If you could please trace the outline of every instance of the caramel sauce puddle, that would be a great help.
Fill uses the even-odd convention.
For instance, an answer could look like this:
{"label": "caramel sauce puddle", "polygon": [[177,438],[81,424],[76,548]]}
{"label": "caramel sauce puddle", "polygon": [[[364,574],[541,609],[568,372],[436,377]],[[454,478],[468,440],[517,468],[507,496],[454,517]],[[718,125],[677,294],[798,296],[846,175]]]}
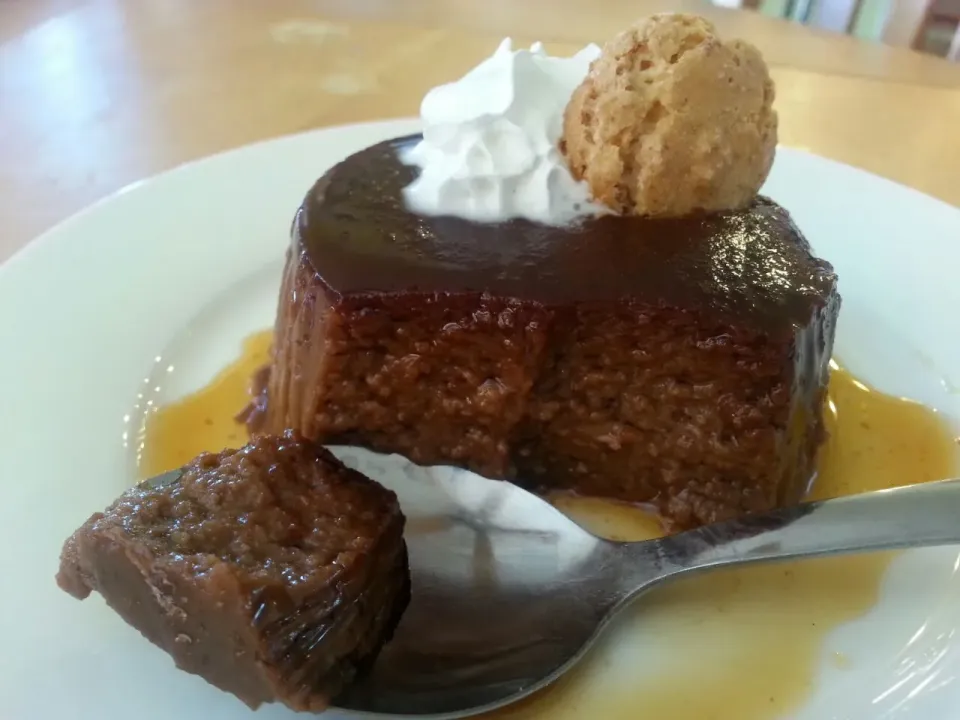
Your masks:
{"label": "caramel sauce puddle", "polygon": [[[824,651],[841,670],[854,662],[843,648],[824,648],[827,635],[840,624],[861,617],[878,599],[880,582],[894,553],[877,553],[747,568],[680,580],[638,601],[606,633],[589,658],[559,683],[524,701],[486,716],[491,720],[524,720],[533,718],[626,720],[636,718],[772,720],[799,708],[812,689]],[[830,437],[821,454],[813,498],[825,498],[944,478],[955,474],[956,448],[948,428],[934,412],[919,404],[873,390],[836,365],[830,382],[827,420]],[[184,464],[200,452],[245,444],[246,431],[232,419],[247,403],[251,374],[267,361],[272,333],[265,330],[246,339],[240,356],[200,391],[148,413],[141,436],[140,475],[147,477]],[[624,540],[650,539],[660,533],[657,521],[638,508],[594,499],[560,496],[552,499],[559,508],[601,536]]]}

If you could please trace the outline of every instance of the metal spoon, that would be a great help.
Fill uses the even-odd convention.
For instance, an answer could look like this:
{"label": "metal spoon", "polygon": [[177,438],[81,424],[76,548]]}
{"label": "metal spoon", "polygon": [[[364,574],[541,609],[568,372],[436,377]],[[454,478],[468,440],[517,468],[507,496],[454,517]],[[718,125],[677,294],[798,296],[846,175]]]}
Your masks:
{"label": "metal spoon", "polygon": [[[551,684],[582,658],[616,614],[650,588],[681,575],[746,564],[900,548],[960,544],[960,478],[804,504],[643,542],[612,542],[590,534],[544,500],[510,483],[485,479],[471,473],[435,472],[411,482],[388,483],[398,496],[407,521],[407,538],[413,597],[392,640],[383,649],[369,674],[336,699],[334,706],[363,713],[440,718],[464,718],[513,703]],[[178,481],[180,473],[175,471],[145,481],[157,487]]]}
{"label": "metal spoon", "polygon": [[866,551],[960,543],[960,480],[948,480],[808,504],[643,542],[612,542],[593,536],[542,499],[511,484],[467,474],[439,475],[426,482],[396,484],[395,489],[408,520],[407,533],[414,597],[391,642],[386,645],[368,676],[335,700],[336,707],[369,713],[462,718],[512,703],[550,684],[581,659],[611,619],[634,599],[652,587],[677,576],[743,564]]}

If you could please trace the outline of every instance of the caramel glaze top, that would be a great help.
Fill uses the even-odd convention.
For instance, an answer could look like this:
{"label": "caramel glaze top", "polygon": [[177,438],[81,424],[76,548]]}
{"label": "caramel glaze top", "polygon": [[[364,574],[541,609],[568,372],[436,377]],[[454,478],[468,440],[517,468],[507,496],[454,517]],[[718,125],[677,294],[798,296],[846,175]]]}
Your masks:
{"label": "caramel glaze top", "polygon": [[422,216],[406,209],[402,189],[415,179],[418,169],[401,162],[399,153],[419,140],[418,135],[381,142],[347,158],[324,175],[309,192],[294,222],[294,242],[300,244],[324,284],[339,297],[416,291],[449,294],[484,292],[553,307],[623,300],[693,310],[727,320],[783,331],[786,326],[807,326],[813,313],[836,291],[836,277],[830,264],[817,258],[785,209],[761,195],[747,209],[666,219],[614,216],[588,218],[570,226],[554,227],[523,220],[483,224],[451,216]]}

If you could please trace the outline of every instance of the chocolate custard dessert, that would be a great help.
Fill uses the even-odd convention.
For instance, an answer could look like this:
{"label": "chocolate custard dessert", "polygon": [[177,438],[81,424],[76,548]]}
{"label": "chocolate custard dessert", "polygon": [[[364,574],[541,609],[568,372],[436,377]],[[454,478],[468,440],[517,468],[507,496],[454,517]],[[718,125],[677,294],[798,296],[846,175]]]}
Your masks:
{"label": "chocolate custard dessert", "polygon": [[[458,185],[464,167],[456,168],[437,186],[437,155],[444,146],[432,136],[428,117],[426,135],[391,140],[361,151],[332,168],[310,191],[296,216],[278,308],[273,361],[249,420],[252,431],[275,433],[289,427],[317,440],[403,454],[419,464],[452,464],[547,491],[560,490],[654,504],[673,526],[686,527],[798,501],[808,487],[823,434],[822,412],[839,301],[832,266],[816,257],[785,209],[757,192],[771,166],[777,136],[772,84],[761,57],[749,44],[720,42],[707,22],[686,16],[656,16],[617,38],[596,57],[569,97],[552,151],[536,158],[548,177],[543,196],[515,177],[496,188],[495,212],[487,212],[489,176]],[[551,210],[558,172],[569,178],[567,216]],[[530,198],[548,197],[535,213],[523,211]],[[503,213],[515,197],[521,209]]]}
{"label": "chocolate custard dessert", "polygon": [[410,592],[403,518],[394,494],[344,466],[326,450],[289,432],[281,437],[262,437],[241,449],[201,455],[167,483],[143,484],[126,492],[104,512],[94,514],[64,545],[58,582],[63,589],[81,600],[96,590],[123,619],[172,656],[179,668],[196,674],[253,707],[277,700],[296,710],[322,711],[334,696],[372,663],[382,645],[390,638],[408,602]]}

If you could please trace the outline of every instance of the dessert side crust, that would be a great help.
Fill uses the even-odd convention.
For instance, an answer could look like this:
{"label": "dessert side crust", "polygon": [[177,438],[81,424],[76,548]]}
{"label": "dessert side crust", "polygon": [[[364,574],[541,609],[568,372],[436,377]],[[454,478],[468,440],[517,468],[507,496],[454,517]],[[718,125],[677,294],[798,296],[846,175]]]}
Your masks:
{"label": "dessert side crust", "polygon": [[798,501],[808,486],[823,437],[822,410],[839,299],[834,291],[823,304],[816,300],[807,326],[786,326],[780,336],[707,320],[697,312],[627,303],[560,310],[478,294],[392,294],[339,297],[326,289],[306,254],[289,255],[276,326],[275,358],[266,387],[267,413],[255,431],[275,432],[291,426],[323,442],[361,445],[380,452],[398,452],[421,464],[454,464],[491,477],[511,479],[538,489],[561,489],[633,502],[652,503],[677,527],[688,527]]}

